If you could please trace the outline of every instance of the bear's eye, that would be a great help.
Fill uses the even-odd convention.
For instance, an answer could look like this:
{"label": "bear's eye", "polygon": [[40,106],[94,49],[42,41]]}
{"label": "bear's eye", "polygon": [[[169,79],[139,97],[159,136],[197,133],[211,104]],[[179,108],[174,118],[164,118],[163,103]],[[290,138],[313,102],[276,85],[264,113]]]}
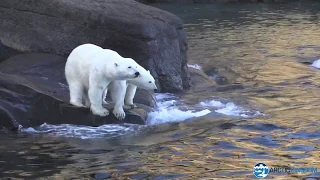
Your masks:
{"label": "bear's eye", "polygon": [[149,83],[152,83],[150,80]]}
{"label": "bear's eye", "polygon": [[130,66],[127,68],[131,68],[131,66]]}

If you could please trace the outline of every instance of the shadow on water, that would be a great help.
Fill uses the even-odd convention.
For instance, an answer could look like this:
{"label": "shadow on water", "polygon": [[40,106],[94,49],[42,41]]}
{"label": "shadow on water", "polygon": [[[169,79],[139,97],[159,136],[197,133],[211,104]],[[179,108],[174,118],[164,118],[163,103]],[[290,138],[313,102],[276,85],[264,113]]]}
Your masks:
{"label": "shadow on water", "polygon": [[[1,133],[0,142],[0,178],[35,179],[111,179],[199,179],[212,178],[243,179],[254,178],[252,171],[254,165],[262,161],[270,167],[317,167],[320,171],[320,130],[320,103],[319,99],[320,71],[308,65],[313,61],[320,58],[320,13],[320,2],[312,1],[302,1],[288,4],[239,4],[235,5],[179,4],[155,5],[158,7],[172,12],[183,18],[189,42],[189,63],[201,65],[204,71],[214,78],[218,76],[224,78],[223,84],[240,83],[244,88],[225,91],[211,91],[191,93],[181,98],[187,102],[197,99],[216,97],[227,99],[246,107],[257,108],[266,115],[251,118],[224,116],[218,116],[213,113],[203,117],[193,118],[189,121],[163,124],[141,128],[134,132],[117,137],[88,139],[53,137],[47,134],[28,135],[24,133],[19,134]],[[266,178],[287,179],[320,179],[320,173],[272,173]]]}

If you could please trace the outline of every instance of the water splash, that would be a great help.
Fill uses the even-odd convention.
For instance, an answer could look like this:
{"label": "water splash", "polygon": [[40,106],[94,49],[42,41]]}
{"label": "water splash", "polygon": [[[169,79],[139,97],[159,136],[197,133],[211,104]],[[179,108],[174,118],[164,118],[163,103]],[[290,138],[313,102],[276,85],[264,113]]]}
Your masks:
{"label": "water splash", "polygon": [[73,137],[84,139],[97,138],[107,137],[110,138],[125,135],[129,133],[134,133],[139,131],[143,126],[129,124],[119,125],[104,125],[96,127],[87,126],[83,126],[67,124],[53,125],[45,123],[40,126],[35,128],[30,128],[22,129],[22,132],[25,132],[35,134],[41,134],[43,133],[48,134],[52,136],[56,136]]}
{"label": "water splash", "polygon": [[189,110],[185,111],[179,109],[179,104],[181,104],[181,102],[172,94],[167,93],[165,94],[156,94],[156,98],[158,109],[157,111],[151,112],[148,114],[147,123],[149,125],[159,124],[169,122],[176,122],[183,121],[190,118],[203,116],[211,112],[207,109],[202,110],[197,112],[193,110]]}
{"label": "water splash", "polygon": [[315,61],[310,65],[318,69],[320,69],[320,59],[319,59]]}
{"label": "water splash", "polygon": [[193,68],[200,70],[203,68],[199,65],[197,64],[187,64],[188,67]]}
{"label": "water splash", "polygon": [[[194,105],[187,106],[178,98],[172,94],[168,93],[160,93],[155,95],[156,100],[158,108],[157,110],[149,113],[146,124],[149,125],[154,125],[171,122],[180,122],[195,117],[199,117],[204,116],[210,113],[214,112],[230,116],[244,117],[246,118],[262,114],[259,112],[253,112],[237,106],[233,102],[224,103],[220,101],[216,100],[208,100],[202,101]],[[120,125],[116,124],[104,125],[96,127],[75,125],[67,124],[53,125],[44,123],[44,124],[38,127],[34,128],[26,128],[21,131],[34,134],[47,134],[51,136],[55,136],[74,137],[83,139],[98,138],[111,138],[130,134],[139,133],[147,125],[122,124]],[[182,110],[181,107],[185,107]]]}
{"label": "water splash", "polygon": [[264,115],[258,111],[251,111],[244,108],[238,106],[231,102],[225,103],[225,104],[219,101],[215,100],[207,100],[199,103],[199,105],[206,107],[214,107],[219,109],[214,110],[215,112],[230,116],[237,116],[246,118],[251,117],[257,116],[260,115]]}

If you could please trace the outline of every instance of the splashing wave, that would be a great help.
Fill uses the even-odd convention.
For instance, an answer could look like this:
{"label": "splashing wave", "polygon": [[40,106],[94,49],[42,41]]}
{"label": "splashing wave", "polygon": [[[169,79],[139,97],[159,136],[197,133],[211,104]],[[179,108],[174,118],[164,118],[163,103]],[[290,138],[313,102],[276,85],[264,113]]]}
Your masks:
{"label": "splashing wave", "polygon": [[[262,114],[259,112],[252,112],[243,108],[236,106],[233,102],[224,103],[220,101],[216,100],[206,100],[199,103],[193,106],[187,107],[187,109],[181,109],[180,107],[185,104],[175,96],[171,94],[165,93],[161,93],[155,95],[157,102],[158,108],[155,112],[150,112],[147,119],[147,125],[155,125],[163,123],[172,122],[178,122],[195,117],[201,117],[213,112],[231,116],[245,117],[246,118],[251,117]],[[126,135],[131,133],[137,133],[147,126],[140,125],[126,124],[119,125],[115,124],[108,125],[104,125],[97,127],[85,126],[73,125],[69,124],[53,125],[44,123],[44,124],[38,127],[34,128],[28,128],[21,130],[24,132],[36,134],[43,133],[48,134],[54,136],[75,137],[83,139],[94,138],[109,138]],[[199,106],[202,108],[196,110],[192,107]]]}

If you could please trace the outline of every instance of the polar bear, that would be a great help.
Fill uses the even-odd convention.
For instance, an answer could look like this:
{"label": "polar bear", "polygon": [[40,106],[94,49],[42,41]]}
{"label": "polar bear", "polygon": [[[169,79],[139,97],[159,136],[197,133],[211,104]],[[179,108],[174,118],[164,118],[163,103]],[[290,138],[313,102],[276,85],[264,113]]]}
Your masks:
{"label": "polar bear", "polygon": [[83,97],[86,103],[86,106],[90,106],[91,111],[94,115],[105,116],[109,115],[109,111],[102,106],[102,100],[104,93],[108,93],[108,86],[111,81],[120,80],[128,80],[136,78],[140,75],[138,68],[138,64],[130,58],[124,58],[117,54],[113,53],[111,54],[104,50],[100,47],[92,44],[84,44],[77,47],[70,53],[65,66],[65,74],[67,82],[69,86],[70,94],[70,104],[80,107],[85,107],[82,103]]}
{"label": "polar bear", "polygon": [[[157,88],[156,83],[155,85],[155,80],[151,74],[150,71],[148,71],[138,64],[137,65],[137,69],[140,73],[139,77],[125,81],[126,80],[117,80],[110,82],[107,89],[104,92],[103,99],[103,103],[106,104],[108,103],[105,100],[108,91],[110,91],[112,100],[115,104],[114,106],[113,113],[117,119],[121,120],[125,118],[125,113],[123,109],[123,108],[127,109],[131,109],[137,106],[133,104],[133,100],[136,92],[137,86],[140,88],[148,90],[156,90]],[[109,57],[114,56],[120,56],[118,53],[112,50],[108,49],[103,49]],[[96,46],[96,51],[98,51],[102,50],[102,48],[98,46]],[[90,107],[90,102],[85,100],[86,102],[86,107]],[[133,61],[135,61],[133,59],[129,58],[127,58]]]}
{"label": "polar bear", "polygon": [[[137,87],[147,90],[151,90],[155,91],[157,90],[157,86],[156,86],[154,77],[151,74],[149,70],[146,70],[140,66],[138,66],[138,69],[140,73],[141,77],[140,75],[138,78],[130,80],[127,80],[128,85],[126,90],[125,101],[124,99],[125,108],[127,109],[131,109],[137,107],[133,102],[134,97],[136,92]],[[140,69],[141,67],[142,69]],[[141,70],[141,73],[140,71]]]}
{"label": "polar bear", "polygon": [[[119,80],[113,81],[109,84],[108,89],[109,91],[110,89],[111,96],[111,100],[115,103],[113,113],[114,114],[116,118],[121,120],[125,118],[125,113],[123,109],[131,109],[136,107],[133,102],[137,87],[148,90],[157,90],[157,87],[155,83],[155,79],[153,77],[150,72],[143,68],[142,66],[138,65],[138,66],[137,70],[140,72],[140,76],[134,79],[128,80]],[[103,101],[104,103],[108,103],[105,100],[107,93],[108,92],[104,92]]]}

